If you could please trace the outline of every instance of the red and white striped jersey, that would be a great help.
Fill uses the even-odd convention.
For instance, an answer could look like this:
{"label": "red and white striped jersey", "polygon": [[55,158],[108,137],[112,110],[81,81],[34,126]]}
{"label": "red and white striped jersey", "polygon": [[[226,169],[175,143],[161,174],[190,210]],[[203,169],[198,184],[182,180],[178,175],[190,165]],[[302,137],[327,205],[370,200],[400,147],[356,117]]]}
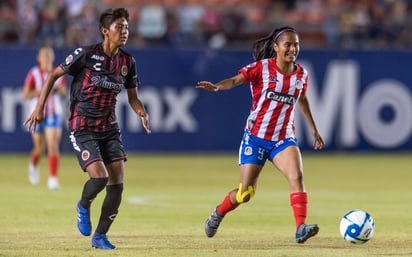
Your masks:
{"label": "red and white striped jersey", "polygon": [[[42,88],[46,80],[49,75],[49,72],[45,72],[41,70],[39,66],[33,66],[29,71],[25,79],[24,85],[29,86],[31,90],[41,91]],[[63,111],[62,108],[62,102],[60,94],[54,94],[51,92],[47,100],[45,105],[44,112],[45,117],[52,115],[61,115]],[[66,81],[64,76],[57,79],[54,85],[54,89],[64,86],[66,86]],[[34,109],[38,100],[38,96],[29,100],[29,106],[28,114],[35,110]]]}
{"label": "red and white striped jersey", "polygon": [[246,126],[250,133],[260,138],[273,141],[278,141],[290,137],[295,137],[294,116],[295,107],[300,95],[306,93],[308,82],[308,75],[307,70],[300,65],[295,63],[296,69],[292,74],[283,74],[277,67],[275,58],[270,58],[257,61],[242,68],[238,72],[243,74],[247,82],[250,82],[250,86],[252,99],[252,104]]}

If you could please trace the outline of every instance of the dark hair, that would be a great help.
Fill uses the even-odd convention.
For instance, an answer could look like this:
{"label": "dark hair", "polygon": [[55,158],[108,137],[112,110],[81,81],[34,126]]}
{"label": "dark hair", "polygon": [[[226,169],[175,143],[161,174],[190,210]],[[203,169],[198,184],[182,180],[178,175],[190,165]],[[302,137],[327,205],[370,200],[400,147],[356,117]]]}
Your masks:
{"label": "dark hair", "polygon": [[129,13],[125,8],[121,8],[113,9],[111,8],[106,10],[100,15],[99,22],[99,29],[105,28],[109,29],[110,25],[116,20],[120,18],[125,18],[128,22],[129,18]]}
{"label": "dark hair", "polygon": [[292,27],[285,26],[285,27],[278,28],[274,30],[267,36],[257,40],[253,43],[253,56],[255,61],[267,58],[271,58],[276,56],[276,52],[274,50],[273,44],[278,43],[281,35],[285,32],[292,32],[297,33],[297,31]]}

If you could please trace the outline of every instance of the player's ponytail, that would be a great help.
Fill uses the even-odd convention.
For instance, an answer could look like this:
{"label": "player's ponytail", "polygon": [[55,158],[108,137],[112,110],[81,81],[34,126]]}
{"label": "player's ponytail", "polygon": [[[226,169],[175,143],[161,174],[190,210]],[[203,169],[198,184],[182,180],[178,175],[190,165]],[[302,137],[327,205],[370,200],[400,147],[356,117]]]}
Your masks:
{"label": "player's ponytail", "polygon": [[255,61],[263,59],[276,57],[276,53],[274,49],[274,43],[278,43],[280,36],[285,32],[297,32],[294,28],[286,26],[287,27],[282,27],[274,30],[268,35],[267,36],[257,40],[253,43],[253,56]]}

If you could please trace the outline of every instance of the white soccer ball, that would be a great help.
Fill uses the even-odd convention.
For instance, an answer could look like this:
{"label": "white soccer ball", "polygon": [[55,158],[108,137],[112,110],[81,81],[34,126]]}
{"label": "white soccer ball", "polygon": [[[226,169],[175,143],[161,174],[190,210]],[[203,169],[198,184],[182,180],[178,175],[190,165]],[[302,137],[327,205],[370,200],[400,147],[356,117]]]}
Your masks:
{"label": "white soccer ball", "polygon": [[373,219],[370,214],[365,211],[361,210],[351,210],[342,217],[340,224],[340,232],[344,240],[351,243],[358,244],[363,244],[369,241],[373,237],[375,228],[375,224]]}

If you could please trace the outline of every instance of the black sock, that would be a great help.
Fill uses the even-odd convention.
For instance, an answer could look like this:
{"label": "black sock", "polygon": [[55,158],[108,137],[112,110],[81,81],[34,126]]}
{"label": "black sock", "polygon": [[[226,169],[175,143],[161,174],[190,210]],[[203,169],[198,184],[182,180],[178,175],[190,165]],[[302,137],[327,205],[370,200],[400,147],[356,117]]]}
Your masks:
{"label": "black sock", "polygon": [[123,184],[117,184],[115,185],[110,185],[106,186],[106,195],[102,207],[101,214],[98,225],[95,232],[102,234],[106,234],[118,213],[118,209],[122,200]]}
{"label": "black sock", "polygon": [[84,186],[80,202],[80,205],[84,208],[89,209],[92,201],[94,200],[98,193],[102,191],[106,185],[108,181],[108,178],[90,178],[84,185]]}

